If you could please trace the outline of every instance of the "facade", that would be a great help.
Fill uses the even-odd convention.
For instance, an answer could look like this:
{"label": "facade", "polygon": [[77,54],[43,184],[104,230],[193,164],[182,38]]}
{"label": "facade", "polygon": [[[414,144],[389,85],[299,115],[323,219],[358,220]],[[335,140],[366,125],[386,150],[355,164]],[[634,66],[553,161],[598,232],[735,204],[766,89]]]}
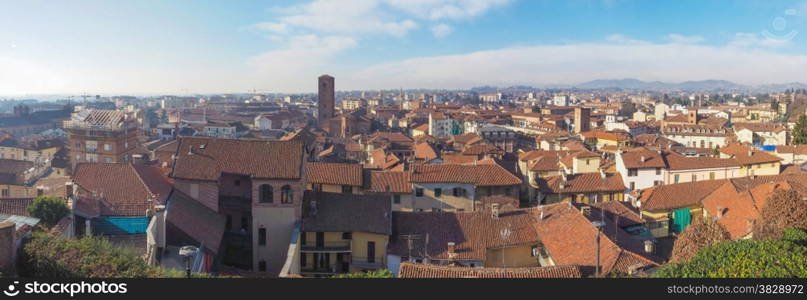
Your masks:
{"label": "facade", "polygon": [[[281,271],[287,256],[289,244],[295,225],[301,218],[302,195],[304,190],[304,167],[305,153],[301,140],[273,141],[246,139],[222,139],[186,137],[179,140],[174,168],[171,175],[175,182],[175,188],[225,218],[224,249],[238,254],[223,259],[222,263],[244,269],[277,274]],[[260,241],[270,241],[264,245]]]}
{"label": "facade", "polygon": [[86,109],[73,114],[70,120],[64,122],[64,127],[68,134],[68,145],[70,161],[72,167],[79,163],[85,162],[120,163],[130,162],[139,142],[140,130],[136,120],[129,114],[122,111]]}

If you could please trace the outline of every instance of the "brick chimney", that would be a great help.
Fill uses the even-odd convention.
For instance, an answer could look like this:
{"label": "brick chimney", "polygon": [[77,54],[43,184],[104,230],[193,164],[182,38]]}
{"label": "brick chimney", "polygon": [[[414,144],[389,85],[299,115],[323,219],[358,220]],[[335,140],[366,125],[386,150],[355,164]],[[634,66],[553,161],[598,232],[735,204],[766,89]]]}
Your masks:
{"label": "brick chimney", "polygon": [[498,219],[499,217],[499,203],[492,203],[491,206],[491,214],[493,219]]}
{"label": "brick chimney", "polygon": [[454,242],[448,242],[447,245],[447,249],[448,257],[449,259],[453,259],[456,257],[455,244]]}

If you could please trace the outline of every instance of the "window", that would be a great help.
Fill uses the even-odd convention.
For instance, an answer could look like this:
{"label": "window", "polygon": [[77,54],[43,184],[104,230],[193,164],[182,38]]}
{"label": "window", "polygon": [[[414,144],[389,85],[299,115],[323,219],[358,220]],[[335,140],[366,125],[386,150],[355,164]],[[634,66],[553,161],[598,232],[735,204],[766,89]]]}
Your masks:
{"label": "window", "polygon": [[266,271],[266,261],[261,260],[260,262],[259,260],[259,268],[258,266],[259,271],[264,272]]}
{"label": "window", "polygon": [[109,144],[104,144],[104,150],[107,151],[111,151],[112,149],[111,145]]}
{"label": "window", "polygon": [[633,176],[637,176],[638,174],[638,169],[632,168],[633,169],[628,169],[628,176],[633,177]]}
{"label": "window", "polygon": [[258,240],[259,238],[258,244],[261,246],[265,246],[266,244],[266,229],[264,228],[259,228],[258,233]]}
{"label": "window", "polygon": [[441,197],[442,193],[442,189],[440,188],[435,188],[434,191],[434,197],[439,198]]}
{"label": "window", "polygon": [[352,233],[350,232],[344,232],[342,235],[342,239],[345,240],[351,240],[352,238]]}
{"label": "window", "polygon": [[318,183],[313,183],[312,186],[312,190],[317,191],[322,191],[322,184]]}
{"label": "window", "polygon": [[235,180],[234,183],[235,186],[240,186],[241,181],[239,180]]}
{"label": "window", "polygon": [[657,175],[661,175],[661,168],[658,168],[658,166],[655,170],[655,174]]}
{"label": "window", "polygon": [[654,181],[654,186],[658,186],[663,185],[663,181]]}
{"label": "window", "polygon": [[399,195],[393,195],[393,204],[400,204],[401,200],[401,196]]}
{"label": "window", "polygon": [[9,197],[10,191],[9,193],[9,189],[3,189],[1,192],[2,197]]}
{"label": "window", "polygon": [[680,176],[681,175],[677,174],[675,175],[674,176],[674,183],[679,183],[679,180]]}
{"label": "window", "polygon": [[272,203],[273,201],[273,189],[271,185],[266,184],[259,186],[259,202],[262,203]]}
{"label": "window", "polygon": [[226,215],[226,222],[225,227],[226,231],[230,231],[232,228],[232,215],[228,215],[230,214]]}
{"label": "window", "polygon": [[301,253],[300,260],[300,266],[302,267],[306,267],[307,263],[307,254],[305,253]]}
{"label": "window", "polygon": [[422,197],[423,195],[423,189],[421,188],[416,188],[415,191],[415,196],[418,197]]}
{"label": "window", "polygon": [[284,204],[289,204],[293,203],[293,193],[292,189],[290,185],[284,185],[281,189],[281,203]]}
{"label": "window", "polygon": [[697,176],[693,174],[692,176],[691,174],[691,182],[696,182],[697,180]]}
{"label": "window", "polygon": [[342,193],[348,194],[352,194],[353,190],[353,187],[348,185],[343,185],[342,188]]}
{"label": "window", "polygon": [[302,232],[301,231],[300,240],[301,245],[306,245],[307,241],[307,234],[306,232]]}
{"label": "window", "polygon": [[710,172],[709,175],[710,180],[714,180],[715,178],[715,174],[714,172]]}
{"label": "window", "polygon": [[505,188],[505,195],[507,196],[511,196],[511,193],[512,191],[510,187],[506,187],[508,188]]}
{"label": "window", "polygon": [[630,190],[635,190],[635,182],[630,182]]}
{"label": "window", "polygon": [[242,216],[241,219],[241,228],[243,231],[247,231],[248,229],[248,218],[246,216]]}
{"label": "window", "polygon": [[105,160],[106,163],[112,163],[112,159],[110,157],[106,157]]}

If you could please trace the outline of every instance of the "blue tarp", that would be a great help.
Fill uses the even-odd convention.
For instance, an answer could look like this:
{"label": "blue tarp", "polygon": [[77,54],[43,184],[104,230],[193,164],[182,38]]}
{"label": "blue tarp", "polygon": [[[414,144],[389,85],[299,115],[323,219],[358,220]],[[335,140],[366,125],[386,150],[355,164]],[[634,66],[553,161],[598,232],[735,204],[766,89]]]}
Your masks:
{"label": "blue tarp", "polygon": [[115,235],[138,234],[142,234],[146,233],[149,221],[147,217],[103,217],[101,218],[94,218],[91,222],[93,234],[100,235]]}

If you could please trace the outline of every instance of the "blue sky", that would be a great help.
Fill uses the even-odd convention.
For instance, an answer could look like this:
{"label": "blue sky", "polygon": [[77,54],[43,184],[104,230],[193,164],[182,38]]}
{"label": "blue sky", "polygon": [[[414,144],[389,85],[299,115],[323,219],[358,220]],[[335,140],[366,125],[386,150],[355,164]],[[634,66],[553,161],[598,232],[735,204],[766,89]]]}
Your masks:
{"label": "blue sky", "polygon": [[75,93],[110,94],[244,92],[254,89],[265,92],[310,92],[316,88],[315,78],[324,72],[336,76],[338,89],[419,88],[466,88],[479,85],[544,84],[572,84],[594,79],[619,78],[672,81],[723,79],[748,84],[807,81],[807,1],[731,1],[531,0],[377,0],[221,1],[183,0],[93,1],[0,0],[0,95]]}

